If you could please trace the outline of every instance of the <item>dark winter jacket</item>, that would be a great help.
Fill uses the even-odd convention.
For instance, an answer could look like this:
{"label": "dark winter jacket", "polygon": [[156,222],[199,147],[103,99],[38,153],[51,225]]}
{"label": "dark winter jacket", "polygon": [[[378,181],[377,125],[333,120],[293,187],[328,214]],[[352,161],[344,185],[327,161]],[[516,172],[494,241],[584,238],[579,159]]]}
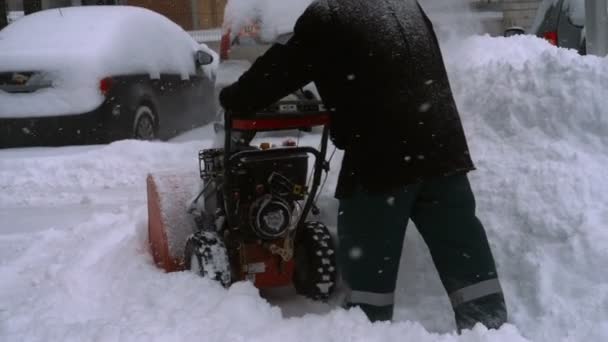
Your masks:
{"label": "dark winter jacket", "polygon": [[243,74],[238,81],[221,92],[220,101],[224,108],[238,112],[250,112],[267,106],[310,82],[314,82],[324,103],[331,112],[331,136],[336,146],[345,150],[336,197],[346,197],[357,188],[378,193],[433,177],[465,172],[474,169],[468,150],[462,126],[450,87],[440,50],[431,23],[415,0],[319,0],[312,3],[296,23],[293,37],[283,44],[277,42]]}

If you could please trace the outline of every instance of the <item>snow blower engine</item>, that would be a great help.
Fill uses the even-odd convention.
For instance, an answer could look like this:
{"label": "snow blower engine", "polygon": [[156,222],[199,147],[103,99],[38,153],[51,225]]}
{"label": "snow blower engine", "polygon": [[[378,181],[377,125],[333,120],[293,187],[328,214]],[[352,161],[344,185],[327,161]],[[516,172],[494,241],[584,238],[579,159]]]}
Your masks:
{"label": "snow blower engine", "polygon": [[[194,181],[191,175],[165,174],[152,174],[148,176],[149,239],[155,263],[166,271],[191,270],[197,274],[216,280],[226,287],[235,281],[250,280],[259,288],[266,288],[293,285],[298,293],[317,300],[326,300],[334,289],[336,280],[335,256],[331,236],[325,225],[316,221],[308,221],[309,213],[319,211],[314,204],[323,173],[329,171],[329,163],[325,159],[328,142],[328,115],[319,101],[302,100],[298,101],[284,101],[246,118],[226,113],[224,147],[199,151],[200,180]],[[248,145],[255,132],[285,130],[309,130],[315,126],[322,126],[320,149],[306,146],[297,146],[294,140],[285,140],[279,147],[264,142],[258,146]],[[312,176],[308,176],[310,155],[314,157]]]}

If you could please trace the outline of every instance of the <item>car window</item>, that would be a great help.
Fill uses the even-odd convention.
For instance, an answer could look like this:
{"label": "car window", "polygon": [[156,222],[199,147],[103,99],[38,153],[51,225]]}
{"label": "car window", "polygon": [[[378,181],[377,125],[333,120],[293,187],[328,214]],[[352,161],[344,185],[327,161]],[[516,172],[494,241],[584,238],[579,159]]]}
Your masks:
{"label": "car window", "polygon": [[564,3],[564,10],[568,17],[571,23],[577,26],[584,26],[585,22],[585,0],[566,0]]}

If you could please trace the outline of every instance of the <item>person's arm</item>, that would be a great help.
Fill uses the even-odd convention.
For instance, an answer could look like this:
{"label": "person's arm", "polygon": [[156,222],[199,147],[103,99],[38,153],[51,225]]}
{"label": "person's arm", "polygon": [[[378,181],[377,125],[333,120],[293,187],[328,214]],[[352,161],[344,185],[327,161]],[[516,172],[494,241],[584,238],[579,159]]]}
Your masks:
{"label": "person's arm", "polygon": [[237,82],[223,89],[220,94],[220,103],[225,109],[241,114],[250,114],[270,105],[314,80],[315,68],[318,64],[319,56],[323,54],[323,41],[329,15],[323,1],[317,1],[309,6],[296,23],[293,36],[284,44],[276,43],[263,55],[256,60],[249,70],[242,75]]}

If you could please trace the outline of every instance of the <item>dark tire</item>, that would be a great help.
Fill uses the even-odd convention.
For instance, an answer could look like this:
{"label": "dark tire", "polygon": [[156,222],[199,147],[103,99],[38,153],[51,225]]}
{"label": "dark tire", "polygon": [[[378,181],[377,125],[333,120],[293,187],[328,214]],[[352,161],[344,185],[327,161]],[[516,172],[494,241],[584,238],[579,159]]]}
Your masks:
{"label": "dark tire", "polygon": [[153,109],[149,105],[141,104],[136,108],[134,116],[133,129],[133,138],[140,140],[153,140],[157,138],[157,129],[156,116]]}
{"label": "dark tire", "polygon": [[587,50],[586,39],[584,39],[580,47],[579,46],[579,51],[578,51],[580,55],[587,55]]}
{"label": "dark tire", "polygon": [[202,231],[196,233],[189,237],[186,243],[184,259],[185,268],[203,277],[209,278],[218,282],[225,287],[229,287],[231,283],[231,268],[226,247],[222,240],[216,232],[208,231]]}
{"label": "dark tire", "polygon": [[337,271],[336,269],[335,250],[332,238],[326,226],[319,222],[307,222],[305,226],[299,233],[295,246],[295,269],[293,279],[294,286],[298,294],[305,296],[311,299],[323,301],[327,300],[335,288]]}

